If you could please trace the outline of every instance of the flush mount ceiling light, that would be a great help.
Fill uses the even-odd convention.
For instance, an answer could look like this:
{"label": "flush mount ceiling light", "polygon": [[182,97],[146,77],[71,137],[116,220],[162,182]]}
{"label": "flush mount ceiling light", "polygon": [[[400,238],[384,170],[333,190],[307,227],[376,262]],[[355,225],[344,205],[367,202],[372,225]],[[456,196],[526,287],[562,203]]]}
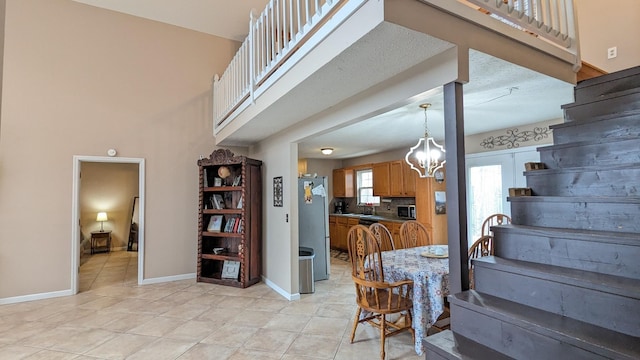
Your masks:
{"label": "flush mount ceiling light", "polygon": [[321,153],[325,155],[329,155],[332,154],[333,150],[333,148],[322,148],[321,151]]}
{"label": "flush mount ceiling light", "polygon": [[421,177],[433,177],[435,172],[443,168],[446,161],[444,158],[445,149],[441,145],[437,144],[433,138],[429,136],[427,124],[427,109],[432,105],[427,103],[425,104],[421,104],[418,106],[424,110],[424,137],[420,138],[415,146],[411,147],[405,158],[406,163],[414,170],[418,172]]}

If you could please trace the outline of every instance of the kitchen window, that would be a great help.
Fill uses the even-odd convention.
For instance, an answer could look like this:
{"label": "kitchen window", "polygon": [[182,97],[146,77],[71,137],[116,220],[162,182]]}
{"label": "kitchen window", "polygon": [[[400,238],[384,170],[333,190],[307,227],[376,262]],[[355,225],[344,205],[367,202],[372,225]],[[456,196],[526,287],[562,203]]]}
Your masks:
{"label": "kitchen window", "polygon": [[365,169],[356,171],[357,183],[357,201],[358,205],[364,205],[362,204],[372,203],[380,197],[374,197],[373,192],[373,176],[372,169]]}

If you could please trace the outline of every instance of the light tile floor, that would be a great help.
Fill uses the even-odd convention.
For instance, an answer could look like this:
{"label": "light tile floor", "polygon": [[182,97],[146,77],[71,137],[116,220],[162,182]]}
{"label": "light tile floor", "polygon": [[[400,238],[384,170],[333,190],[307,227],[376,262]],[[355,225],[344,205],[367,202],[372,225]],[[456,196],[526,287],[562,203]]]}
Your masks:
{"label": "light tile floor", "polygon": [[[300,301],[288,301],[262,283],[244,289],[201,283],[190,280],[140,286],[136,284],[137,253],[122,251],[94,255],[81,266],[81,293],[73,296],[0,306],[0,359],[181,359],[303,359],[379,359],[379,333],[369,325],[359,324],[354,344],[350,344],[349,340],[355,308],[354,292],[347,261],[332,258],[330,280],[315,282],[315,294],[303,294]],[[410,334],[406,332],[386,340],[387,359],[421,359],[414,350]]]}

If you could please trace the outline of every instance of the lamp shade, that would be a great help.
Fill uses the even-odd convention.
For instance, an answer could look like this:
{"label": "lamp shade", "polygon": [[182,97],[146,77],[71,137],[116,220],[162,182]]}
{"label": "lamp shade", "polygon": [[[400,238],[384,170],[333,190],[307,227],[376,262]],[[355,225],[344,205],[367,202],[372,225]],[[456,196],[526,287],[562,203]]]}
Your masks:
{"label": "lamp shade", "polygon": [[98,212],[97,214],[96,221],[106,221],[108,220],[107,213],[105,212]]}

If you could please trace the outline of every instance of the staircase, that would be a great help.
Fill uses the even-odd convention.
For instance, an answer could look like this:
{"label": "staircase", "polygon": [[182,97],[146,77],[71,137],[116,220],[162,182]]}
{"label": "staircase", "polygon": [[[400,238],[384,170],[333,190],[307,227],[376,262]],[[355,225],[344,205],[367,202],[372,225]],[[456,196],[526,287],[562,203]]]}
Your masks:
{"label": "staircase", "polygon": [[547,169],[524,172],[534,197],[510,197],[512,224],[492,228],[495,235],[495,256],[475,259],[475,289],[449,296],[451,308],[451,330],[427,337],[426,359],[640,359],[640,66],[580,82],[574,90],[575,102],[564,106],[565,123],[553,126],[554,145],[539,148],[540,157]]}

